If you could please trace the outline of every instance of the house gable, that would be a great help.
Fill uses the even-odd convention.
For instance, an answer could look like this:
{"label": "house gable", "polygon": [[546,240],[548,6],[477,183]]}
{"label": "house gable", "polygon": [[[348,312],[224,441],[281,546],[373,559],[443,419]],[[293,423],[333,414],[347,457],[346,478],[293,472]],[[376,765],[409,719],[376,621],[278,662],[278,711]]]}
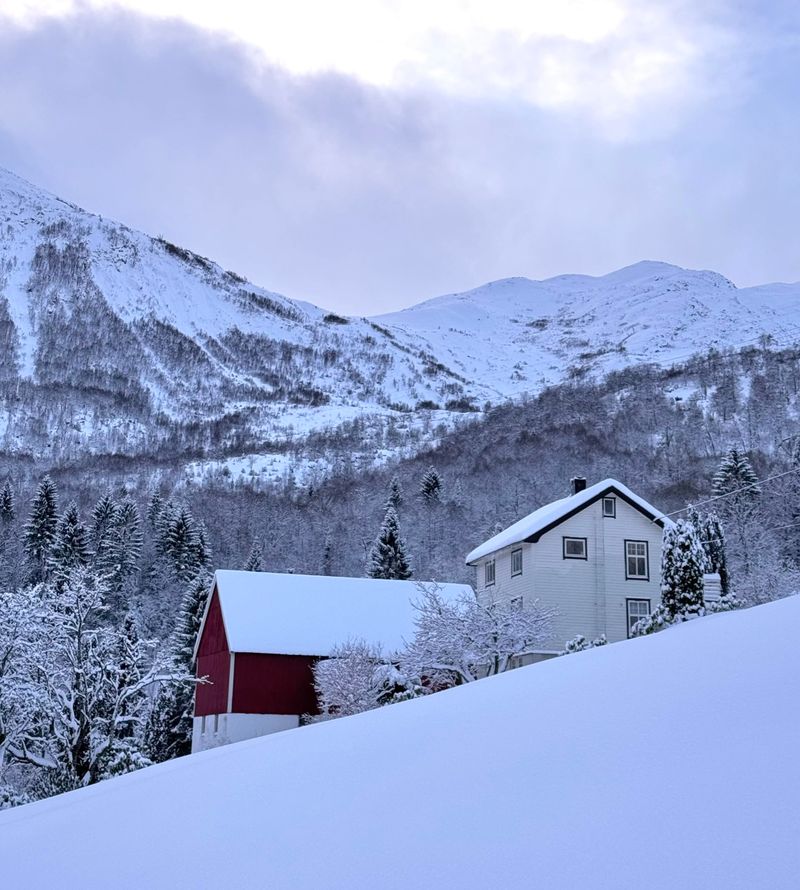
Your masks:
{"label": "house gable", "polygon": [[228,712],[231,656],[216,584],[210,596],[203,622],[197,648],[197,659],[196,673],[198,677],[208,677],[210,682],[197,685],[195,697],[195,716],[201,716]]}
{"label": "house gable", "polygon": [[601,490],[588,500],[581,503],[554,519],[548,524],[522,540],[526,543],[537,543],[541,537],[577,514],[604,498],[612,495],[625,502],[648,519],[663,529],[666,519],[660,514],[651,510],[613,485],[609,485]]}

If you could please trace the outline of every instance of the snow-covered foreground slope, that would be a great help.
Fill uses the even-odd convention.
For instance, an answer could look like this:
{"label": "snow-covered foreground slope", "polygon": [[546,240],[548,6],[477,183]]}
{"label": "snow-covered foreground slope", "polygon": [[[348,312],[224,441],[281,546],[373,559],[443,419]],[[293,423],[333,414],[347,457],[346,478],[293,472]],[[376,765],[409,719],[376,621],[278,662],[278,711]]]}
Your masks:
{"label": "snow-covered foreground slope", "polygon": [[5,884],[16,887],[161,888],[220,887],[275,888],[481,888],[501,887],[706,888],[797,888],[800,871],[800,713],[798,707],[800,596],[742,612],[709,617],[656,635],[578,654],[387,709],[211,751],[0,815],[0,859]]}
{"label": "snow-covered foreground slope", "polygon": [[666,364],[715,348],[737,347],[756,343],[762,334],[771,335],[777,345],[787,345],[800,339],[800,284],[776,284],[740,289],[716,272],[688,270],[662,262],[641,262],[603,276],[565,275],[542,281],[514,278],[496,281],[467,292],[434,298],[404,311],[378,317],[373,320],[419,345],[421,339],[440,360],[467,378],[478,379],[507,397],[563,380],[572,369],[611,370],[643,362]]}

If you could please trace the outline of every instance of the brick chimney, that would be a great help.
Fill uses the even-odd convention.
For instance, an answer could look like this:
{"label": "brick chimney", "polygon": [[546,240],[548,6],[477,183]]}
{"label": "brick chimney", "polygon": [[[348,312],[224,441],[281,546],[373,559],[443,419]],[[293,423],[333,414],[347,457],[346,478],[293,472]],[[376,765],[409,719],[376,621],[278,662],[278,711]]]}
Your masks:
{"label": "brick chimney", "polygon": [[572,494],[577,494],[585,490],[587,486],[587,482],[585,477],[580,476],[572,477],[570,481],[572,489]]}

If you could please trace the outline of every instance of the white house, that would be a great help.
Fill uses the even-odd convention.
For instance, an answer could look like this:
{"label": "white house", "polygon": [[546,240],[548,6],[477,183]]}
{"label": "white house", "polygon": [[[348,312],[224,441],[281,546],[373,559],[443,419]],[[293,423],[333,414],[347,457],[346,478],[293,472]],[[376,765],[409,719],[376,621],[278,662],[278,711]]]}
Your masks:
{"label": "white house", "polygon": [[[327,657],[336,645],[358,638],[380,647],[389,655],[414,635],[416,611],[413,604],[422,594],[415,581],[386,580],[222,570],[216,572],[194,650],[197,676],[209,679],[196,687],[193,727],[192,750],[196,751],[296,727],[304,715],[318,713],[312,670],[318,659]],[[438,586],[442,597],[455,600],[473,592],[467,584],[443,584]]]}
{"label": "white house", "polygon": [[516,601],[522,606],[537,599],[542,606],[556,608],[555,632],[551,648],[539,654],[539,660],[562,650],[566,642],[579,634],[591,639],[605,633],[609,643],[627,638],[635,622],[649,614],[660,601],[660,567],[663,527],[670,521],[663,513],[616,480],[609,478],[587,488],[585,479],[573,479],[573,495],[541,507],[471,551],[465,561],[476,568],[478,599]]}

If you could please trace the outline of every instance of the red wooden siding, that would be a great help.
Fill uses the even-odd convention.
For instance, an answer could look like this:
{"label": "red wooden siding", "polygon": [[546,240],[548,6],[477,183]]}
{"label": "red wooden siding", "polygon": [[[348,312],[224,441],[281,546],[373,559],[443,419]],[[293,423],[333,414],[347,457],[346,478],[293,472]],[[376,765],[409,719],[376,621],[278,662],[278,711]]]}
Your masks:
{"label": "red wooden siding", "polygon": [[235,657],[232,713],[243,713],[299,715],[318,713],[316,696],[313,686],[312,668],[318,658],[306,656],[237,653]]}
{"label": "red wooden siding", "polygon": [[230,668],[230,655],[216,588],[212,593],[212,597],[198,650],[197,667],[197,676],[207,676],[212,683],[197,685],[195,697],[195,716],[205,716],[227,712],[228,692]]}

